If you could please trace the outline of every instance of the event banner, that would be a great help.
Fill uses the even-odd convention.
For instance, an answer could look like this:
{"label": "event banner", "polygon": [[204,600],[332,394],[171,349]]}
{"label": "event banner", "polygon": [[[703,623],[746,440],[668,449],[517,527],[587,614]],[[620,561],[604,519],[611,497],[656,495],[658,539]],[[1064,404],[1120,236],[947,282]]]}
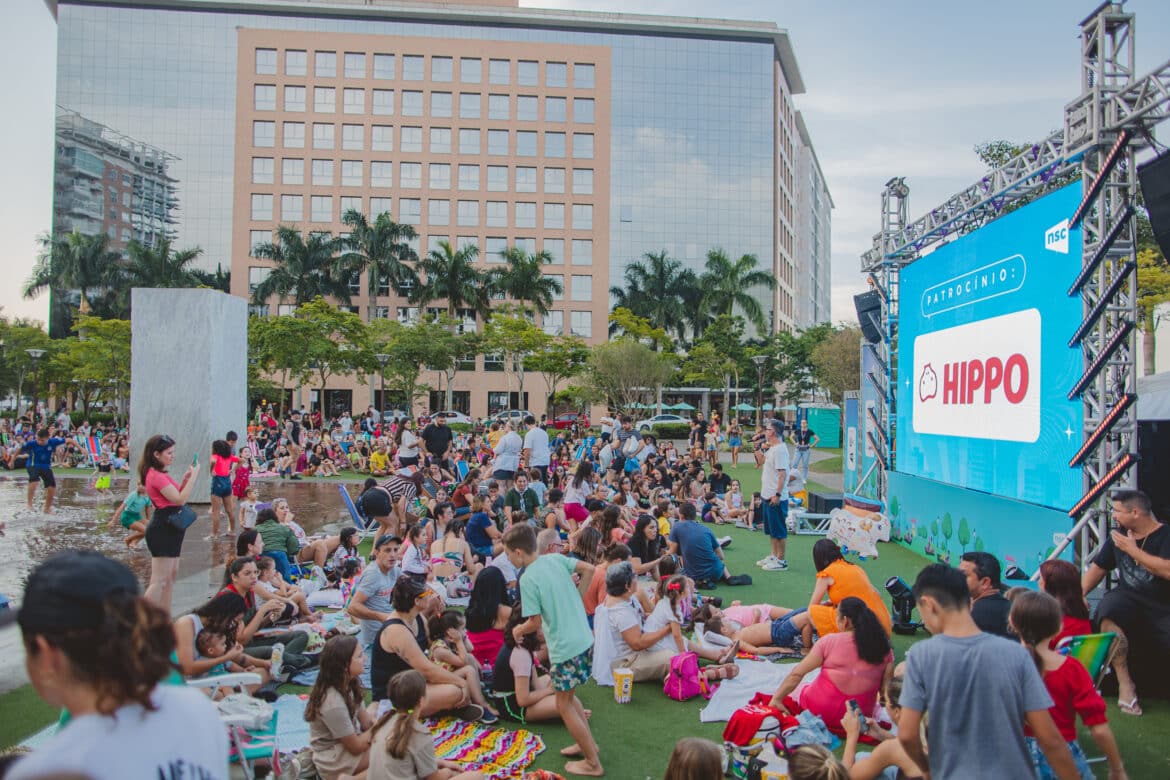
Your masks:
{"label": "event banner", "polygon": [[859,440],[858,391],[846,391],[843,398],[842,409],[842,424],[844,435],[842,443],[842,460],[843,484],[846,492],[851,492],[860,479],[859,466]]}
{"label": "event banner", "polygon": [[1082,496],[1081,472],[1066,465],[1081,444],[1083,411],[1079,399],[1070,401],[1066,393],[1083,371],[1081,351],[1066,343],[1082,319],[1081,299],[1065,293],[1081,267],[1081,230],[1067,225],[1081,198],[1081,184],[1071,185],[1013,212],[907,266],[901,273],[898,367],[897,471],[1067,511]]}
{"label": "event banner", "polygon": [[880,379],[883,373],[872,349],[864,344],[861,351],[861,386],[857,413],[858,423],[857,468],[858,478],[846,486],[856,495],[879,500],[875,450],[874,442],[880,442],[878,425],[874,423],[879,414],[881,397],[877,387],[867,376],[872,375]]}

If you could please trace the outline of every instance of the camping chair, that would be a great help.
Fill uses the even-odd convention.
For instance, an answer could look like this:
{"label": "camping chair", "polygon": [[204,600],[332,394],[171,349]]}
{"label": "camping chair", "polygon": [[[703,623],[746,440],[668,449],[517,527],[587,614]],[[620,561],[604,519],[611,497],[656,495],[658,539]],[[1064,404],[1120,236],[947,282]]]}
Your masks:
{"label": "camping chair", "polygon": [[96,466],[102,450],[100,438],[94,436],[86,437],[78,435],[73,438],[75,442],[85,454],[88,461],[88,465]]}
{"label": "camping chair", "polygon": [[[1099,688],[1104,677],[1109,671],[1111,662],[1117,648],[1117,634],[1112,632],[1065,637],[1057,645],[1056,650],[1062,654],[1078,660],[1087,670],[1095,687]],[[1107,759],[1103,756],[1087,758],[1088,763],[1102,762]]]}
{"label": "camping chair", "polygon": [[[337,485],[344,504],[348,512],[353,523],[357,528],[359,532],[359,541],[375,531],[366,525],[367,521],[358,510],[344,484],[338,483]],[[376,523],[370,524],[376,526]]]}
{"label": "camping chair", "polygon": [[[261,729],[244,728],[242,724],[250,722],[250,718],[243,718],[239,716],[221,715],[221,720],[228,729],[231,748],[231,762],[239,764],[247,780],[255,780],[257,766],[270,766],[279,775],[279,754],[277,746],[277,716],[274,710],[271,722]],[[187,685],[204,689],[230,688],[242,693],[245,685],[257,685],[261,683],[261,676],[252,672],[241,672],[187,680]]]}

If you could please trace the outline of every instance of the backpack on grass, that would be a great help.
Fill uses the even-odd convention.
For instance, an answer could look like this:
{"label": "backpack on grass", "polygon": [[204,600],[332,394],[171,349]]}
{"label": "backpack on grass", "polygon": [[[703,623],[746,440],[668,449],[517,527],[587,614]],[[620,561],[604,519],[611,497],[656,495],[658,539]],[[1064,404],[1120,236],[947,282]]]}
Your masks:
{"label": "backpack on grass", "polygon": [[702,695],[706,699],[710,699],[714,692],[714,688],[710,686],[705,677],[700,673],[697,654],[693,652],[688,652],[676,655],[671,659],[668,673],[664,681],[664,692],[666,696],[677,701],[686,701],[698,695]]}

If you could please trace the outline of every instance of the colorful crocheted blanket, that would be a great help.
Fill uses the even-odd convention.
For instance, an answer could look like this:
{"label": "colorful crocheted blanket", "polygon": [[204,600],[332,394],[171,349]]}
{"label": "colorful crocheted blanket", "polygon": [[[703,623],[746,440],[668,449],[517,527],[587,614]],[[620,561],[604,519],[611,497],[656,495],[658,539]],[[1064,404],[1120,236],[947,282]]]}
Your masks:
{"label": "colorful crocheted blanket", "polygon": [[441,759],[457,762],[468,771],[477,770],[492,778],[507,780],[521,778],[525,770],[545,748],[544,740],[538,735],[523,729],[513,731],[501,728],[489,728],[477,723],[462,721],[450,718],[424,720],[425,725],[433,732],[436,756]]}

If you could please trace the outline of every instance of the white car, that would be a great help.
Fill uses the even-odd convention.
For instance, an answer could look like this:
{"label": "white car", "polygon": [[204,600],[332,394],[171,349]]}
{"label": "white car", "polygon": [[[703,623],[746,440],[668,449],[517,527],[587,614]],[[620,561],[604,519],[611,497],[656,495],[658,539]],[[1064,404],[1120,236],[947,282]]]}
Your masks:
{"label": "white car", "polygon": [[459,424],[474,425],[474,419],[467,415],[461,412],[453,410],[442,410],[431,414],[432,418],[442,415],[448,424],[453,423]]}
{"label": "white car", "polygon": [[675,414],[660,414],[644,420],[635,422],[634,427],[638,432],[653,432],[653,425],[660,424],[677,424],[675,423],[687,424],[691,423],[689,419]]}

